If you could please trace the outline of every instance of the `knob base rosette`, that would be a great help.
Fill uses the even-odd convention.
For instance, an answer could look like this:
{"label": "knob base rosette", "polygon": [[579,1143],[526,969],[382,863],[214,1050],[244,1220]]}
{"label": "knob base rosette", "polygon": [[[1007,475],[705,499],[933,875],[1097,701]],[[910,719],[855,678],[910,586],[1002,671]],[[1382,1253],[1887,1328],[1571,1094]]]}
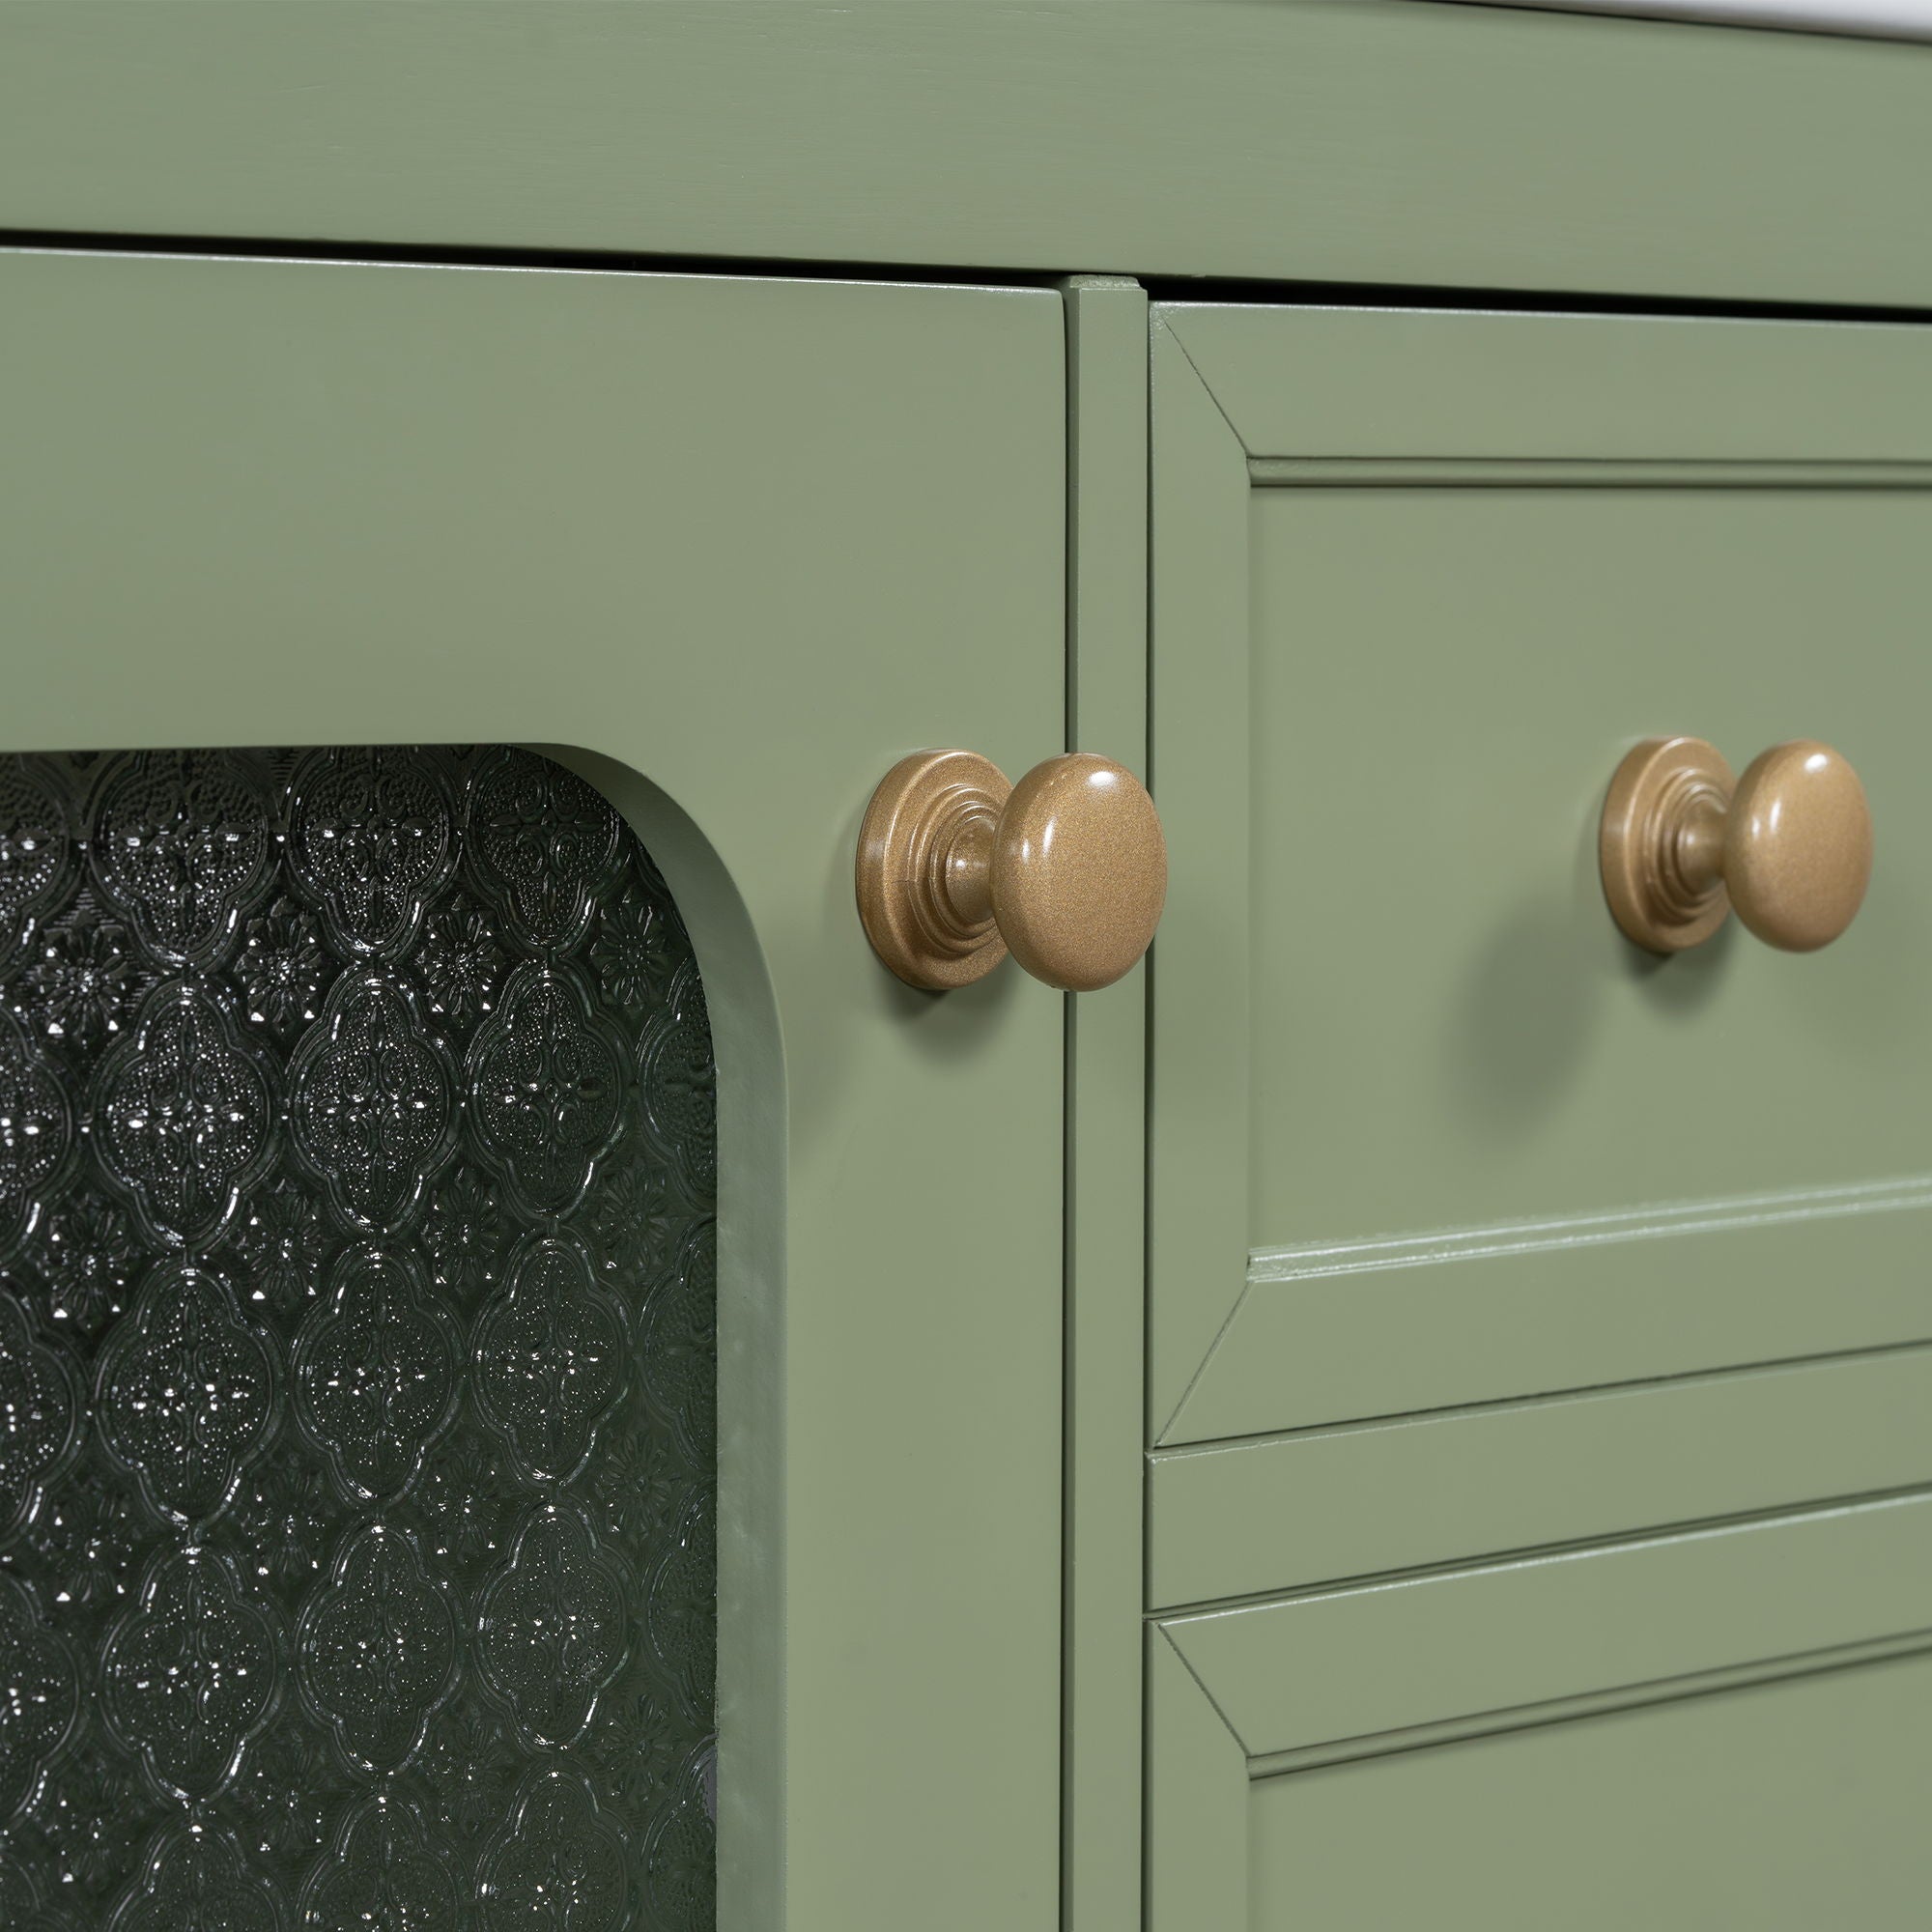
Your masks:
{"label": "knob base rosette", "polygon": [[971,984],[994,970],[1009,953],[992,914],[989,878],[991,838],[1012,787],[998,766],[970,751],[917,752],[895,764],[878,785],[865,814],[857,849],[855,886],[862,923],[877,956],[905,983],[925,990],[952,990]]}
{"label": "knob base rosette", "polygon": [[1634,747],[1618,766],[1605,800],[1600,826],[1600,865],[1605,893],[1616,923],[1634,944],[1661,954],[1687,950],[1713,936],[1728,916],[1731,904],[1720,873],[1688,859],[1707,842],[1696,835],[1714,817],[1721,823],[1735,783],[1733,771],[1715,747],[1698,738],[1650,738]]}

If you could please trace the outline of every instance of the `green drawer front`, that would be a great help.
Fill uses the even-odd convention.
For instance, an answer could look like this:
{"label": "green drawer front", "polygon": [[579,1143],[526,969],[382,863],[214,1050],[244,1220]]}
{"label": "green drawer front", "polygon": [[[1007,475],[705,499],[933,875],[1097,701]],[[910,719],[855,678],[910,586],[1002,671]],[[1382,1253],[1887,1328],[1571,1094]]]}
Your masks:
{"label": "green drawer front", "polygon": [[[1932,525],[1932,331],[1901,327],[1180,306],[1156,311],[1153,426],[1154,779],[1173,841],[1176,888],[1154,986],[1151,1427],[1156,1443],[1201,1442],[1916,1343],[1932,1336],[1921,1258],[1932,1224],[1932,1005],[1920,988],[1932,906],[1932,780],[1918,741],[1928,695],[1918,584]],[[1864,912],[1837,944],[1807,957],[1774,952],[1731,922],[1710,944],[1664,961],[1630,946],[1608,919],[1596,867],[1596,817],[1618,758],[1643,735],[1707,735],[1740,767],[1767,744],[1802,735],[1837,743],[1862,771],[1878,822],[1879,864]]]}

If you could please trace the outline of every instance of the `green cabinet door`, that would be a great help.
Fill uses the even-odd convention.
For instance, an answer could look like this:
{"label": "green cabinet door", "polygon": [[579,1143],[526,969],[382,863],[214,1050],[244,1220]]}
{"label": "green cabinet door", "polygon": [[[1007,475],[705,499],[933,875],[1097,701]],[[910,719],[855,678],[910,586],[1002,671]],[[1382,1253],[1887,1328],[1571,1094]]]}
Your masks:
{"label": "green cabinet door", "polygon": [[[1150,1868],[1152,1926],[1615,1923],[1778,1925],[1916,1923],[1932,1865],[1896,1795],[1922,1776],[1928,1643],[1932,1215],[1932,1007],[1920,983],[1932,905],[1921,582],[1932,523],[1932,332],[1915,327],[1179,304],[1155,307],[1151,374],[1153,771],[1176,879],[1153,974],[1149,1401]],[[1867,781],[1880,855],[1864,911],[1838,943],[1807,957],[1775,952],[1737,925],[1669,960],[1637,952],[1613,926],[1598,877],[1597,818],[1613,769],[1637,739],[1679,732],[1716,740],[1739,768],[1773,742],[1809,736],[1840,746]]]}
{"label": "green cabinet door", "polygon": [[[1012,972],[943,1001],[908,991],[876,967],[852,911],[851,846],[870,786],[907,750],[956,742],[1018,770],[1064,748],[1064,319],[1054,291],[12,251],[0,258],[6,753],[408,745],[531,748],[598,788],[659,865],[700,968],[718,1065],[718,1923],[742,1928],[1051,1928],[1059,1915],[1063,1000]],[[641,1884],[586,1891],[571,1923],[607,1932],[656,1922]],[[557,806],[517,796],[502,824],[563,838]],[[302,1888],[278,1877],[245,1908],[291,1925]],[[463,1924],[507,1923],[502,1887],[463,1892]],[[574,1822],[608,1851],[611,1835],[579,1795],[531,1829]],[[960,1224],[961,1186],[1001,1206],[985,1231]]]}

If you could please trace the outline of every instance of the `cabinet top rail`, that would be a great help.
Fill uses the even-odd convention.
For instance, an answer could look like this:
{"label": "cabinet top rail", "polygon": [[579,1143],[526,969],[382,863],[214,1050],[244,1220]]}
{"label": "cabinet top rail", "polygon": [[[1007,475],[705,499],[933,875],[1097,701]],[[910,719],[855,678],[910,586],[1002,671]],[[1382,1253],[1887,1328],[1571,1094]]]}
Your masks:
{"label": "cabinet top rail", "polygon": [[302,8],[240,8],[222,1],[6,0],[0,6],[0,231],[508,251],[612,251],[668,257],[1061,272],[1076,270],[1771,302],[1932,306],[1918,185],[1932,172],[1932,62],[1881,41],[1403,0],[1111,0],[905,6],[902,0],[584,0],[569,9],[349,0]]}

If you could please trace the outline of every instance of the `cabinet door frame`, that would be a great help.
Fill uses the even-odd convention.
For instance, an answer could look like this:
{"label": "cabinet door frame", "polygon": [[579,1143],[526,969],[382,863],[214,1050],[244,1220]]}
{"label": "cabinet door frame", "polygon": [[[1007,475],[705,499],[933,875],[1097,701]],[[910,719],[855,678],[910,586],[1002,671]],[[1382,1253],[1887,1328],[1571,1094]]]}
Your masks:
{"label": "cabinet door frame", "polygon": [[[0,252],[0,346],[16,498],[1,537],[11,635],[4,749],[525,742],[600,783],[659,863],[694,933],[718,1063],[721,1166],[721,1923],[773,1932],[1056,1927],[1060,1912],[1063,1001],[1013,971],[941,1001],[900,986],[870,956],[852,905],[852,846],[870,787],[909,749],[964,742],[1016,770],[1063,749],[1065,696],[1064,314],[1057,291],[25,249]],[[1002,1203],[994,1224],[959,1238],[961,1192]]]}

